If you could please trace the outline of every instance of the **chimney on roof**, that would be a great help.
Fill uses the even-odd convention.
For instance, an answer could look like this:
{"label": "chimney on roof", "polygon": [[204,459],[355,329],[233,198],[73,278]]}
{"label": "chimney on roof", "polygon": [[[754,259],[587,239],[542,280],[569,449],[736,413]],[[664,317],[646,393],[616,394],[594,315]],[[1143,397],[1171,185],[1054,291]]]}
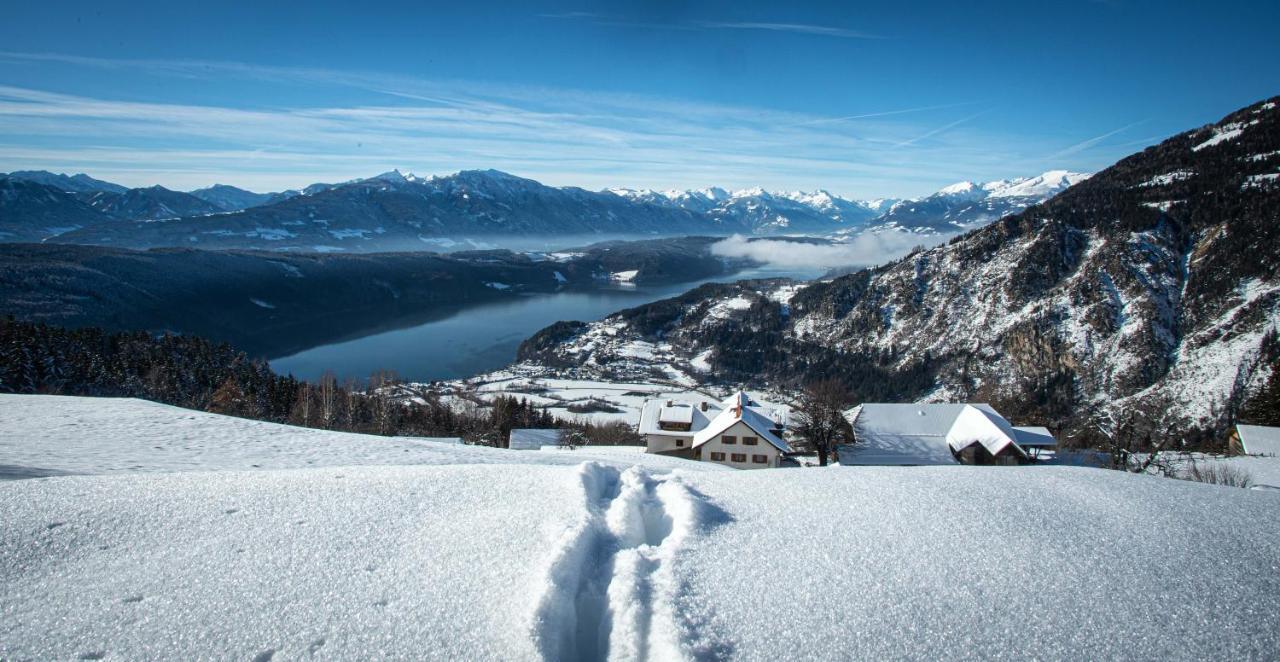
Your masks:
{"label": "chimney on roof", "polygon": [[664,406],[671,407],[674,405],[674,401],[669,399],[669,400],[666,401],[666,405]]}
{"label": "chimney on roof", "polygon": [[708,411],[708,404],[705,400],[700,403],[700,410],[704,412]]}

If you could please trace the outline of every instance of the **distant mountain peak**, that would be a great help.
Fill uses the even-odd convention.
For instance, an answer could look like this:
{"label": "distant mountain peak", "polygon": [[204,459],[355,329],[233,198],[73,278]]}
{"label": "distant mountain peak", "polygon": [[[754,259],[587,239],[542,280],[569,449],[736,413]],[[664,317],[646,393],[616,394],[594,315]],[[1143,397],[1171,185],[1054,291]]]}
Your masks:
{"label": "distant mountain peak", "polygon": [[971,181],[962,181],[957,183],[946,186],[939,190],[936,194],[941,195],[953,195],[969,193],[973,192],[979,189],[978,185]]}
{"label": "distant mountain peak", "polygon": [[34,182],[57,188],[58,190],[76,193],[87,193],[100,192],[123,193],[129,189],[125,186],[96,179],[84,173],[69,175],[41,170],[15,171],[8,174],[10,178]]}
{"label": "distant mountain peak", "polygon": [[419,181],[418,177],[412,173],[404,173],[397,168],[360,181],[382,181],[398,183],[407,182],[414,182]]}

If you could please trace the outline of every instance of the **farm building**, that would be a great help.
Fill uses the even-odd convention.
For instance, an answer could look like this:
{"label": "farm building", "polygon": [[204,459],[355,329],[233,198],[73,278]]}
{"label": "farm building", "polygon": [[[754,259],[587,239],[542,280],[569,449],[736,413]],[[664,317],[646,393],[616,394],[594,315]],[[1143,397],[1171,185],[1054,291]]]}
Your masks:
{"label": "farm building", "polygon": [[647,452],[673,455],[701,461],[713,462],[740,469],[779,467],[783,455],[791,450],[783,438],[786,416],[786,409],[757,402],[744,392],[739,392],[721,402],[684,402],[673,400],[652,400],[645,403],[637,432],[646,439]]}
{"label": "farm building", "polygon": [[866,403],[854,409],[851,415],[855,443],[839,446],[838,453],[841,465],[1021,464],[1031,461],[1026,448],[1044,448],[1057,446],[1051,434],[1044,428],[1016,428],[989,405],[959,403],[917,404]]}

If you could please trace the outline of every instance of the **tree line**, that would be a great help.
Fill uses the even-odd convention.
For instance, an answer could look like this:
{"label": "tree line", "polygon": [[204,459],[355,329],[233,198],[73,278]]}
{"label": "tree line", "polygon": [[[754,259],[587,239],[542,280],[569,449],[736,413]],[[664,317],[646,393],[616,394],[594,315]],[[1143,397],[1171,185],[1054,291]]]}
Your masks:
{"label": "tree line", "polygon": [[579,444],[641,444],[640,438],[626,425],[562,419],[523,398],[501,395],[483,404],[453,401],[433,391],[402,383],[391,372],[377,372],[361,385],[352,380],[341,382],[328,373],[314,383],[274,373],[267,362],[254,359],[224,343],[215,343],[200,337],[140,332],[110,332],[97,328],[70,329],[10,319],[0,319],[0,392],[139,398],[174,406],[258,420],[339,431],[394,436],[459,437],[468,443],[506,447],[512,428],[573,429]]}

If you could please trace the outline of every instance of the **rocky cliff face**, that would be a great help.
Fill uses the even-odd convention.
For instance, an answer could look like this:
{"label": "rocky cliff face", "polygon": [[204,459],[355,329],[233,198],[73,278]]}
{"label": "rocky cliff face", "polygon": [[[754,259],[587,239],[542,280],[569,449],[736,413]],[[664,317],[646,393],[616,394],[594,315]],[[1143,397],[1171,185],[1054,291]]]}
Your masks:
{"label": "rocky cliff face", "polygon": [[1039,422],[1073,433],[1088,434],[1093,418],[1107,411],[1133,432],[1153,439],[1175,434],[1196,442],[1220,433],[1248,393],[1266,377],[1264,365],[1277,353],[1280,297],[1280,97],[1245,108],[1212,125],[1184,133],[1122,161],[1041,204],[933,248],[877,268],[802,287],[777,281],[705,287],[678,298],[619,313],[601,322],[524,348],[527,361],[570,365],[577,372],[637,376],[659,372],[694,381],[739,381],[788,387],[830,375],[845,380],[861,400],[987,400],[1021,422]]}

